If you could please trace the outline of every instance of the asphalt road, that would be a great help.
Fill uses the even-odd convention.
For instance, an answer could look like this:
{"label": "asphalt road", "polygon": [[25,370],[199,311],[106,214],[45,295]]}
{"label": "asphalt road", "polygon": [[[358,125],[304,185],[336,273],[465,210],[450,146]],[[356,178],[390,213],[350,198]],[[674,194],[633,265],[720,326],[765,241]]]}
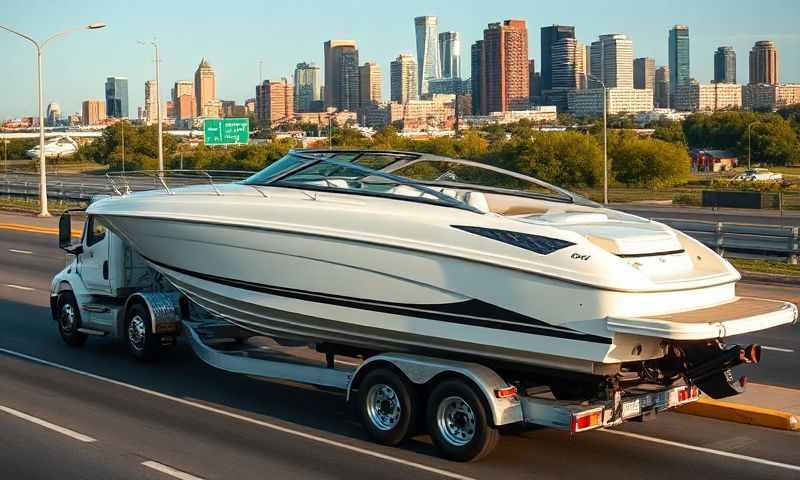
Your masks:
{"label": "asphalt road", "polygon": [[[799,434],[670,413],[661,415],[654,422],[630,423],[612,431],[598,431],[574,436],[548,429],[508,432],[493,455],[477,464],[458,464],[437,458],[427,436],[416,437],[401,448],[387,448],[370,443],[339,394],[313,388],[231,374],[205,366],[182,342],[155,364],[140,364],[129,358],[122,345],[106,338],[91,338],[82,350],[63,345],[49,314],[47,292],[51,276],[64,264],[64,256],[55,246],[56,236],[0,230],[0,447],[0,478],[155,478],[240,478],[500,478],[677,478],[682,477],[735,478],[797,478],[800,473]],[[766,338],[777,346],[798,346],[797,331],[785,331]],[[753,285],[748,292],[796,298],[798,291]],[[776,382],[797,383],[787,371],[776,376]],[[797,361],[796,354],[784,353],[786,361]]]}

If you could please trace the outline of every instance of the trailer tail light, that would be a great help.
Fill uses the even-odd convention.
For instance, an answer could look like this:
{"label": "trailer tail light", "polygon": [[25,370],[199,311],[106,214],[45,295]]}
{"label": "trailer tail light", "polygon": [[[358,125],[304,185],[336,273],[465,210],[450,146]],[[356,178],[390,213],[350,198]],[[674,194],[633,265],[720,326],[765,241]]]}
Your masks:
{"label": "trailer tail light", "polygon": [[507,387],[495,389],[495,396],[499,399],[509,398],[517,395],[518,391],[516,386],[511,386]]}
{"label": "trailer tail light", "polygon": [[697,398],[699,395],[699,390],[695,385],[690,387],[685,387],[681,388],[678,392],[678,401],[681,403]]}
{"label": "trailer tail light", "polygon": [[592,412],[576,415],[574,415],[571,420],[570,429],[571,433],[575,433],[594,428],[602,426],[602,410],[597,410]]}

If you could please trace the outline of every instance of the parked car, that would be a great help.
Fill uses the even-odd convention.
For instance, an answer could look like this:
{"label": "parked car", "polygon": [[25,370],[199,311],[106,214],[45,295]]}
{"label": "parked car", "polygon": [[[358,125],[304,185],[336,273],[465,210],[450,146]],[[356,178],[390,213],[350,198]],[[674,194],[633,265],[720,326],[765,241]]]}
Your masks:
{"label": "parked car", "polygon": [[783,180],[783,175],[779,173],[775,173],[763,168],[747,169],[742,173],[734,177],[734,180],[739,181],[770,181],[779,182]]}

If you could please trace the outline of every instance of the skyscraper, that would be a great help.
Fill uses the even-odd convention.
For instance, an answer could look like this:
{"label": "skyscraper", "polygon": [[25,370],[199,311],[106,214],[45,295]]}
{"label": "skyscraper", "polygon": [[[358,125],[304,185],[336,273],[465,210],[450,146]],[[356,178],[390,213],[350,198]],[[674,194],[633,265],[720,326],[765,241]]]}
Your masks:
{"label": "skyscraper", "polygon": [[356,42],[352,40],[329,40],[324,43],[325,63],[325,76],[324,103],[325,107],[334,108],[339,110],[358,111],[360,97],[359,78],[359,60]]}
{"label": "skyscraper", "polygon": [[441,78],[441,64],[439,60],[439,51],[437,33],[437,17],[433,16],[421,16],[414,19],[415,25],[418,74],[418,84],[420,96],[428,93],[428,80],[435,79]]}
{"label": "skyscraper", "polygon": [[666,66],[662,66],[655,70],[654,97],[654,103],[657,108],[670,108],[670,77],[669,68]]}
{"label": "skyscraper", "polygon": [[566,37],[554,42],[551,46],[551,63],[552,89],[572,89],[579,88],[581,82],[578,77],[579,75],[577,68],[576,61],[579,54],[581,58],[581,63],[583,63],[583,52],[579,53],[578,42],[573,38]]}
{"label": "skyscraper", "polygon": [[714,83],[736,83],[736,55],[733,47],[727,46],[721,46],[714,52]]}
{"label": "skyscraper", "polygon": [[749,56],[749,84],[768,84],[777,85],[779,80],[778,61],[778,51],[773,41],[757,41],[751,50]]}
{"label": "skyscraper", "polygon": [[417,69],[417,65],[413,57],[409,54],[400,54],[390,65],[390,85],[391,87],[390,98],[392,102],[406,103],[411,100],[415,100],[419,98],[418,93],[417,81],[418,77]]}
{"label": "skyscraper", "polygon": [[668,52],[668,62],[670,78],[670,93],[674,94],[678,87],[688,84],[690,77],[690,59],[689,30],[687,25],[676,25],[669,31]]}
{"label": "skyscraper", "polygon": [[311,106],[313,101],[320,101],[320,69],[315,63],[309,63],[303,62],[297,64],[294,73],[294,112],[308,112],[312,111]]}
{"label": "skyscraper", "polygon": [[158,114],[158,104],[159,98],[155,80],[147,80],[144,85],[145,111],[145,121],[148,126],[157,122]]}
{"label": "skyscraper", "polygon": [[213,69],[204,56],[195,73],[194,83],[196,106],[196,111],[201,117],[218,116],[219,114],[217,105],[215,75]]}
{"label": "skyscraper", "polygon": [[[616,33],[612,34],[600,35],[599,39],[591,44],[591,76],[602,80],[607,88],[633,88],[633,43],[623,34]],[[601,85],[590,77],[590,85],[596,88]]]}
{"label": "skyscraper", "polygon": [[181,96],[186,95],[190,95],[193,99],[194,95],[194,88],[193,83],[189,80],[177,80],[174,84],[171,95],[173,101],[177,101]]}
{"label": "skyscraper", "polygon": [[257,85],[256,90],[256,116],[259,122],[272,126],[281,121],[286,121],[294,115],[293,106],[294,105],[292,84],[291,86],[285,78],[280,81],[275,81],[265,80],[261,85]]}
{"label": "skyscraper", "polygon": [[56,126],[60,122],[61,116],[61,110],[59,104],[55,102],[51,102],[47,107],[46,124],[48,126]]}
{"label": "skyscraper", "polygon": [[470,47],[471,73],[472,114],[478,115],[481,109],[482,89],[482,79],[481,75],[482,71],[483,45],[483,40],[478,40]]}
{"label": "skyscraper", "polygon": [[458,32],[443,32],[439,34],[439,53],[441,64],[441,78],[461,77],[460,37]]}
{"label": "skyscraper", "polygon": [[377,63],[373,62],[367,62],[359,67],[360,101],[360,107],[363,109],[370,105],[382,102],[382,88],[383,78],[382,73]]}
{"label": "skyscraper", "polygon": [[528,40],[526,24],[524,20],[509,19],[499,23],[492,23],[484,30],[482,67],[481,78],[481,114],[486,114],[511,110],[526,110],[529,106],[529,73]]}
{"label": "skyscraper", "polygon": [[647,57],[642,57],[634,59],[633,72],[633,87],[637,89],[644,89],[655,90],[655,62],[653,58]]}
{"label": "skyscraper", "polygon": [[104,100],[87,100],[82,103],[82,124],[86,126],[91,125],[97,125],[106,119],[106,113],[107,109]]}
{"label": "skyscraper", "polygon": [[105,95],[106,101],[107,117],[120,118],[128,118],[129,111],[128,102],[128,79],[125,77],[108,77],[105,84]]}
{"label": "skyscraper", "polygon": [[575,38],[575,26],[553,25],[552,26],[542,27],[540,32],[541,40],[541,50],[540,67],[542,82],[542,89],[547,90],[552,88],[552,58],[551,49],[553,43],[564,38]]}

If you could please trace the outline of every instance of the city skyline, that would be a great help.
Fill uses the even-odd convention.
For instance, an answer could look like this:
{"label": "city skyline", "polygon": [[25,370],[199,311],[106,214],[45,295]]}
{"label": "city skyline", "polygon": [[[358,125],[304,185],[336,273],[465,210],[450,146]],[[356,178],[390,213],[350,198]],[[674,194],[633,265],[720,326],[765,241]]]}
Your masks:
{"label": "city skyline", "polygon": [[[780,81],[800,82],[800,66],[795,53],[800,47],[800,35],[794,31],[800,8],[789,2],[772,2],[776,8],[744,6],[735,13],[705,5],[676,8],[658,15],[636,3],[640,8],[618,8],[626,13],[623,18],[588,2],[579,8],[554,5],[532,6],[522,2],[509,2],[495,9],[476,2],[469,8],[454,9],[412,1],[404,3],[403,14],[388,18],[385,9],[370,9],[367,2],[349,2],[333,7],[301,1],[296,5],[268,6],[244,3],[245,10],[234,17],[225,14],[209,19],[196,12],[159,4],[159,14],[143,23],[131,20],[142,17],[143,7],[99,8],[106,4],[90,2],[77,8],[47,5],[55,14],[41,20],[36,13],[43,7],[36,2],[20,2],[3,21],[39,39],[66,26],[101,19],[110,27],[91,36],[72,35],[49,46],[45,56],[45,101],[60,103],[63,115],[80,110],[82,100],[104,97],[104,80],[111,76],[129,77],[131,85],[141,85],[153,75],[149,51],[136,44],[136,40],[156,37],[161,45],[162,60],[161,100],[169,99],[169,87],[177,80],[190,78],[200,59],[206,56],[217,74],[217,98],[241,102],[254,96],[254,87],[258,82],[258,60],[263,60],[263,79],[291,78],[295,65],[300,62],[323,63],[321,43],[332,38],[351,38],[357,42],[361,63],[374,60],[385,73],[400,52],[415,51],[414,17],[427,15],[438,16],[438,31],[456,31],[461,37],[461,58],[468,58],[470,45],[481,36],[486,24],[512,18],[526,20],[529,31],[529,56],[541,66],[539,28],[552,24],[575,25],[577,41],[589,43],[604,33],[621,32],[634,42],[634,57],[653,57],[657,66],[667,64],[667,34],[673,24],[686,24],[690,27],[691,76],[705,84],[713,79],[713,53],[719,45],[730,45],[744,56],[758,40],[773,40],[781,53]],[[0,80],[0,91],[7,92],[0,106],[0,118],[17,117],[35,112],[35,56],[31,48],[11,35],[0,36],[0,50],[11,73]],[[214,40],[185,42],[185,32],[176,25],[197,25],[194,31],[236,19],[236,27],[224,27],[223,32],[230,30],[231,42],[220,42],[217,33]],[[129,94],[130,116],[144,103],[142,88],[132,88]],[[258,18],[280,19],[268,34],[258,27]],[[300,30],[292,27],[291,17],[299,15],[311,22]],[[736,63],[739,83],[748,77],[746,61]],[[354,12],[362,12],[366,21],[352,22]],[[389,75],[384,75],[383,91],[389,91]],[[756,16],[764,21],[752,26],[749,18]],[[469,78],[469,68],[462,67],[462,77]],[[175,15],[182,15],[182,21],[175,23]]]}

